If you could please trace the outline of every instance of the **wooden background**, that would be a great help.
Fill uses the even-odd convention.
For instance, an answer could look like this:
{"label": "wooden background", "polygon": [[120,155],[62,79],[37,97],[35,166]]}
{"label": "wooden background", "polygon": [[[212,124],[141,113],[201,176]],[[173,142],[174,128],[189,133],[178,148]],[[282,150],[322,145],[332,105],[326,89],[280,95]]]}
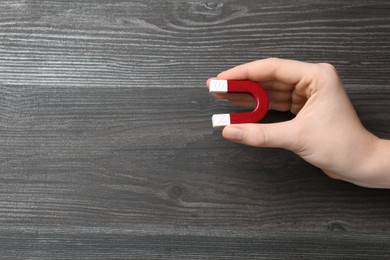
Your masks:
{"label": "wooden background", "polygon": [[[253,60],[273,56],[316,62],[329,62],[335,65],[365,126],[379,136],[390,139],[390,0],[342,0],[258,0],[177,1],[127,0],[2,0],[0,4],[0,253],[2,258],[41,259],[113,258],[180,259],[240,259],[313,257],[344,258],[390,258],[390,190],[365,189],[327,178],[318,170],[290,152],[278,149],[255,149],[222,140],[220,130],[211,129],[211,114],[231,110],[232,107],[211,97],[204,86],[206,79],[232,66]],[[265,121],[270,122],[290,119],[291,114],[271,112]]]}

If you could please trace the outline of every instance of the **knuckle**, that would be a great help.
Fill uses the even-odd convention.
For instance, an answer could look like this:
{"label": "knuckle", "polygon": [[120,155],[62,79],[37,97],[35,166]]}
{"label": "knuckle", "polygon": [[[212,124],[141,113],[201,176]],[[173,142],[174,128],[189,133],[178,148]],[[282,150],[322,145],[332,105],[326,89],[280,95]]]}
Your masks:
{"label": "knuckle", "polygon": [[333,75],[337,74],[337,71],[334,65],[327,63],[321,63],[317,65],[318,69],[321,73],[327,74],[330,75],[328,74],[333,74]]}
{"label": "knuckle", "polygon": [[266,59],[268,61],[272,63],[275,63],[280,61],[280,58],[274,57],[270,57]]}
{"label": "knuckle", "polygon": [[248,137],[249,138],[252,140],[253,140],[253,145],[259,147],[266,146],[268,142],[269,139],[266,133],[262,127],[255,126]]}
{"label": "knuckle", "polygon": [[266,132],[267,131],[263,131],[265,130],[261,128],[259,129],[259,133],[258,133],[261,138],[259,138],[260,145],[259,143],[259,145],[263,146],[267,146],[269,143],[269,138]]}
{"label": "knuckle", "polygon": [[270,108],[277,111],[286,112],[290,111],[291,107],[291,102],[287,102],[279,103],[281,102],[276,103],[278,102],[273,102],[271,103],[270,104]]}

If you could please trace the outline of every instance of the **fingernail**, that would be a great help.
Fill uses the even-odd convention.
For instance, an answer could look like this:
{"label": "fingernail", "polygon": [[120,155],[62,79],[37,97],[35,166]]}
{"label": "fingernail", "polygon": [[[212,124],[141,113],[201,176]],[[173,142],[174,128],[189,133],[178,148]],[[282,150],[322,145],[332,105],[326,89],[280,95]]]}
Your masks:
{"label": "fingernail", "polygon": [[226,127],[224,130],[224,137],[230,140],[239,142],[243,141],[243,131],[240,129],[236,127]]}

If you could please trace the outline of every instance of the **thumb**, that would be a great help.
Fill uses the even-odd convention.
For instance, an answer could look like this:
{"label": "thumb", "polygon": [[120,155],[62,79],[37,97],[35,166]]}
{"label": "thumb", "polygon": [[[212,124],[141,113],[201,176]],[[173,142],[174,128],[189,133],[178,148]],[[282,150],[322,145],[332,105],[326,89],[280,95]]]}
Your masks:
{"label": "thumb", "polygon": [[226,126],[223,131],[223,137],[229,140],[240,143],[252,146],[261,147],[273,147],[284,148],[290,150],[295,150],[296,138],[294,134],[293,128],[294,129],[292,121],[288,121],[284,122],[268,124],[239,124]]}

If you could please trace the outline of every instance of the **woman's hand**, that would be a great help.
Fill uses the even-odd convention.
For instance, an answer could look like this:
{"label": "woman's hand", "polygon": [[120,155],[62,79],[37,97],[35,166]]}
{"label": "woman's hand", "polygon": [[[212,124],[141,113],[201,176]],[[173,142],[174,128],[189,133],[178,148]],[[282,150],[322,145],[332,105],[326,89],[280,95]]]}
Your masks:
{"label": "woman's hand", "polygon": [[[281,111],[290,111],[297,116],[290,121],[268,124],[247,124],[231,125],[224,128],[223,135],[226,139],[244,144],[261,147],[279,147],[293,151],[310,163],[320,168],[330,177],[347,181],[358,185],[367,187],[390,188],[390,145],[389,141],[379,139],[364,128],[361,123],[347,95],[334,67],[328,64],[313,64],[290,60],[271,58],[241,65],[218,74],[217,79],[230,80],[240,80],[247,79],[259,82],[265,88],[270,100],[270,109]],[[228,99],[231,103],[250,108],[253,104],[253,100],[249,95],[235,94],[214,94],[216,98]]]}

